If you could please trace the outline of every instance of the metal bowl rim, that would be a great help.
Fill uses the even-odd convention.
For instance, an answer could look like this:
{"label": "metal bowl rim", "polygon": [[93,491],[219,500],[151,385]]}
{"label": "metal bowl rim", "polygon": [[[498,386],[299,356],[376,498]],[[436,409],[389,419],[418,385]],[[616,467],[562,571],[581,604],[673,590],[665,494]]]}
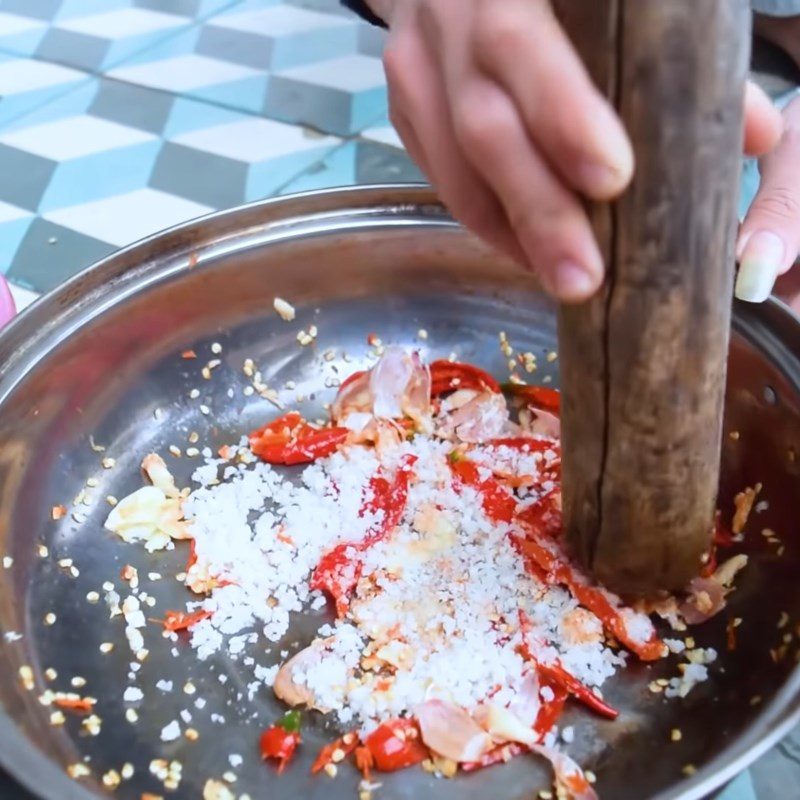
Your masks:
{"label": "metal bowl rim", "polygon": [[[214,243],[205,234],[217,224],[233,239],[247,240],[247,228],[237,227],[237,222],[252,215],[305,203],[312,206],[307,214],[287,217],[284,221],[320,218],[349,211],[356,212],[371,208],[384,214],[371,216],[376,226],[386,224],[388,211],[415,211],[418,216],[427,208],[426,215],[436,227],[456,225],[428,184],[371,184],[310,191],[266,199],[219,211],[176,225],[121,248],[86,268],[35,301],[20,313],[0,334],[0,355],[5,349],[10,356],[21,355],[13,371],[0,367],[0,403],[36,361],[30,358],[31,348],[9,350],[4,345],[15,338],[36,343],[45,327],[56,329],[80,314],[85,305],[93,301],[112,300],[123,283],[135,288],[144,277],[164,270],[165,260],[153,254],[120,270],[117,266],[140,253],[143,257],[163,242],[184,237],[185,255]],[[745,732],[680,786],[658,794],[653,800],[700,800],[714,793],[749,766],[800,722],[800,667],[796,667],[785,685]],[[23,786],[37,796],[84,800],[98,796],[70,778],[34,747],[18,729],[4,708],[0,705],[0,766]],[[800,316],[778,299],[771,298],[752,312],[765,320],[778,321],[800,333]],[[172,254],[176,258],[182,253],[178,247]],[[265,221],[259,225],[268,227],[271,223]]]}

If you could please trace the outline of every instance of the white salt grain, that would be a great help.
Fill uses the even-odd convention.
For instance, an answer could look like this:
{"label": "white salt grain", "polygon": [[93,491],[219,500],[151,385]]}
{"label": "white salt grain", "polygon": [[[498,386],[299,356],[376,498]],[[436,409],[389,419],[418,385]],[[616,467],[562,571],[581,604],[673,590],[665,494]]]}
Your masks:
{"label": "white salt grain", "polygon": [[177,740],[181,735],[181,731],[180,726],[177,720],[174,720],[163,728],[160,735],[161,740],[165,742],[169,742]]}

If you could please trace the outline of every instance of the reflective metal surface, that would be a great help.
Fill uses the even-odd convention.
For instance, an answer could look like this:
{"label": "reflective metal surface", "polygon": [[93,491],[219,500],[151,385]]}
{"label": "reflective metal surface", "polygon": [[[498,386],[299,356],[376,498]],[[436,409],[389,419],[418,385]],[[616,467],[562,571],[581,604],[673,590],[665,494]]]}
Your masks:
{"label": "reflective metal surface", "polygon": [[[293,380],[298,389],[282,393],[289,404],[298,390],[313,398],[303,407],[317,413],[333,393],[325,380],[358,368],[370,331],[438,357],[452,352],[505,375],[497,334],[504,329],[517,350],[544,353],[555,347],[554,310],[526,274],[492,256],[450,221],[425,189],[378,187],[302,196],[246,207],[182,227],[123,251],[76,278],[26,311],[0,337],[0,552],[14,558],[12,567],[0,571],[0,632],[23,634],[17,641],[0,640],[0,763],[41,797],[86,799],[105,793],[99,776],[130,761],[137,772],[115,792],[120,798],[139,798],[142,792],[197,799],[206,779],[230,770],[229,754],[245,757],[233,790],[257,798],[353,798],[358,777],[345,768],[335,781],[307,774],[319,744],[332,735],[317,718],[308,720],[300,759],[281,779],[257,759],[257,733],[280,712],[268,692],[250,702],[240,699],[253,675],[246,656],[266,665],[310,639],[326,612],[297,617],[285,642],[267,656],[259,644],[235,660],[222,654],[200,663],[183,640],[173,649],[154,623],[144,633],[149,654],[135,682],[145,690],[137,725],[126,722],[122,698],[131,659],[120,619],[109,620],[105,604],[89,604],[85,594],[118,577],[123,564],[137,566],[144,589],[158,600],[153,617],[183,604],[187,591],[172,577],[186,560],[185,548],[152,557],[102,531],[108,493],[120,497],[141,485],[137,467],[144,453],[174,443],[185,449],[189,430],[215,448],[277,412],[265,400],[244,395],[243,360],[252,357],[272,387]],[[682,701],[668,702],[646,689],[651,679],[676,675],[675,663],[632,667],[609,683],[606,696],[624,712],[616,723],[601,722],[574,708],[567,717],[579,730],[572,752],[597,773],[601,798],[690,800],[710,794],[760,754],[797,720],[800,684],[794,635],[785,659],[775,663],[769,654],[800,620],[800,548],[794,522],[800,497],[800,328],[796,319],[775,303],[737,309],[728,394],[726,435],[722,505],[745,485],[761,481],[770,507],[753,518],[747,549],[753,555],[726,614],[693,632],[699,646],[715,646],[722,655],[709,680]],[[415,769],[386,777],[378,798],[529,798],[549,782],[546,770],[533,758],[518,758],[508,765],[446,783]],[[81,675],[103,721],[101,735],[89,737],[75,717],[55,728],[36,696],[46,687],[67,691],[74,675]],[[89,477],[97,478],[85,521],[50,519],[53,504],[70,505]],[[180,789],[167,793],[147,766],[160,756],[184,763]],[[185,709],[200,739],[163,744],[158,733]],[[223,345],[222,364],[209,382],[198,374],[216,340]],[[65,776],[65,765],[88,756],[93,776],[76,785]],[[299,308],[296,322],[287,325],[271,309],[275,295],[289,299]],[[736,652],[724,652],[727,617],[742,616]],[[313,323],[320,329],[316,346],[299,348],[295,333]],[[16,674],[23,663],[34,668],[37,690],[23,690]],[[198,462],[168,458],[182,485]],[[772,527],[785,545],[782,557],[759,533]],[[557,364],[540,357],[538,379],[557,374]],[[80,574],[73,578],[56,562],[71,557]],[[160,678],[174,681],[172,693],[154,688]],[[194,697],[181,691],[187,677],[198,687]],[[181,360],[179,352],[195,348],[197,361]],[[105,455],[117,459],[113,470],[100,467]],[[107,656],[98,651],[102,641],[116,644]],[[680,772],[687,763],[699,768],[690,778]],[[102,454],[90,448],[89,436],[107,449]],[[683,740],[670,743],[670,730],[678,727]],[[792,621],[780,631],[777,626],[784,611]],[[50,610],[58,617],[50,627],[42,620]],[[159,582],[146,579],[150,570],[165,575]],[[42,542],[50,549],[48,559],[36,553]],[[322,358],[328,348],[336,349],[333,362]],[[208,702],[202,711],[193,706],[199,696]]]}

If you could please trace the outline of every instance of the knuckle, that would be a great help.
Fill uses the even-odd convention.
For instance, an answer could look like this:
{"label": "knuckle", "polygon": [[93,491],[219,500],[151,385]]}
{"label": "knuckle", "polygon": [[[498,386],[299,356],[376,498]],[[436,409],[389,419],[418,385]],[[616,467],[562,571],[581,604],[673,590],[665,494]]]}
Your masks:
{"label": "knuckle", "polygon": [[494,150],[507,134],[509,130],[509,121],[497,103],[493,103],[490,97],[481,92],[464,92],[454,115],[454,127],[457,139],[465,150],[480,154],[484,154]]}
{"label": "knuckle", "polygon": [[509,224],[519,240],[524,243],[526,249],[538,247],[541,237],[541,216],[538,210],[526,204],[516,204],[507,210]]}
{"label": "knuckle", "polygon": [[508,210],[509,225],[526,252],[535,262],[549,264],[551,260],[550,256],[567,249],[572,241],[570,221],[567,214],[545,206],[539,206],[530,202],[518,204]]}
{"label": "knuckle", "polygon": [[480,2],[476,10],[474,33],[474,45],[479,57],[491,61],[495,54],[518,50],[521,45],[526,34],[520,27],[514,15],[507,13],[500,4],[492,2]]}
{"label": "knuckle", "polygon": [[760,196],[755,201],[753,210],[779,220],[793,223],[795,227],[800,226],[800,198],[796,189],[778,185],[770,187]]}

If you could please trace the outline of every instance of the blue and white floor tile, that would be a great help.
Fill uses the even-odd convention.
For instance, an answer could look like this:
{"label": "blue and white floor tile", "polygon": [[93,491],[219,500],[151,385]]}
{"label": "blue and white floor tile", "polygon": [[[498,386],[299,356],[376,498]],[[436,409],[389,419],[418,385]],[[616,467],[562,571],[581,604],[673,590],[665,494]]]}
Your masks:
{"label": "blue and white floor tile", "polygon": [[2,126],[41,107],[76,87],[86,80],[86,75],[80,71],[57,64],[26,58],[0,54],[0,131]]}
{"label": "blue and white floor tile", "polygon": [[240,120],[179,135],[164,143],[152,176],[151,184],[171,193],[198,201],[210,202],[219,207],[226,207],[269,196],[300,172],[321,158],[341,141],[337,138],[318,134],[299,127],[261,118],[245,118]]}
{"label": "blue and white floor tile", "polygon": [[380,59],[359,54],[351,54],[337,58],[277,71],[271,75],[266,103],[264,111],[268,116],[309,125],[341,135],[355,134],[374,122],[386,109],[386,95],[384,75]]}
{"label": "blue and white floor tile", "polygon": [[[327,132],[345,135],[355,132],[385,108],[385,94],[379,58],[365,56],[359,61],[358,47],[359,33],[365,26],[349,17],[307,9],[295,4],[262,1],[258,3],[250,2],[238,3],[192,27],[151,47],[108,71],[109,77],[295,123],[308,124]],[[309,75],[294,76],[293,70],[304,70],[313,64],[329,63],[353,85],[330,86],[329,68]],[[356,61],[337,64],[335,60],[356,57]],[[359,86],[356,73],[362,74]]]}

